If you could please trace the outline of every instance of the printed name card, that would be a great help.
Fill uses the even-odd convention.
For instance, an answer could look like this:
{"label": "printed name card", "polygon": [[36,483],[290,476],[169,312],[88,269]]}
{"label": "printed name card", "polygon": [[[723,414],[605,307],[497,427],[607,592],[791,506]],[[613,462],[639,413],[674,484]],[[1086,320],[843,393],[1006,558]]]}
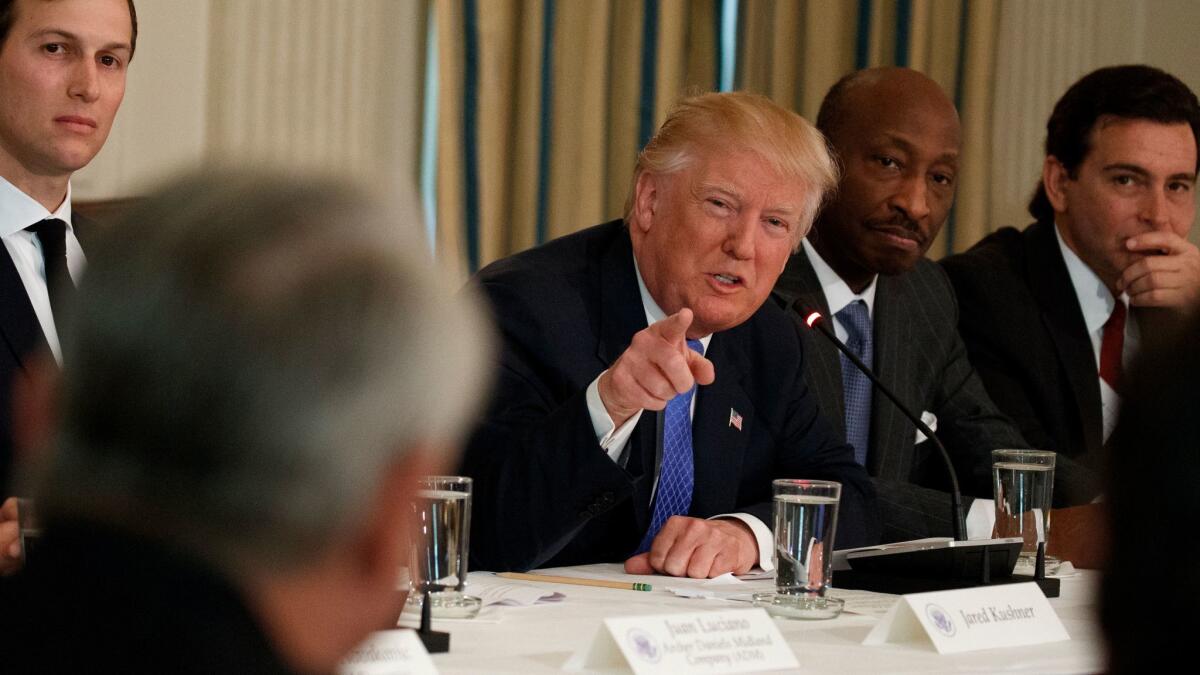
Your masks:
{"label": "printed name card", "polygon": [[887,643],[932,643],[939,653],[947,654],[993,648],[1038,644],[1069,640],[1068,634],[1041,591],[1035,583],[1020,583],[905,595],[865,638],[863,645],[877,645]]}
{"label": "printed name card", "polygon": [[639,675],[666,673],[745,673],[799,667],[795,656],[785,642],[776,625],[763,609],[752,609],[616,618],[606,619],[593,640],[566,663],[565,668],[573,671],[620,667],[627,667]]}
{"label": "printed name card", "polygon": [[437,670],[415,631],[410,629],[377,631],[347,655],[338,670],[339,675],[381,675],[385,672],[389,675],[437,675]]}

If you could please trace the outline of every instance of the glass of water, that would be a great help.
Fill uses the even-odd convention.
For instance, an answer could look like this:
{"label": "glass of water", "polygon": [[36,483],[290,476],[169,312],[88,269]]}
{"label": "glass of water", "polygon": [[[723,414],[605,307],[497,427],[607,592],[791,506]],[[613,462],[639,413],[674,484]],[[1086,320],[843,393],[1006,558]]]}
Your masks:
{"label": "glass of water", "polygon": [[754,601],[774,615],[791,618],[810,619],[832,618],[841,614],[844,601],[825,595],[831,581],[834,543],[841,486],[838,482],[795,479],[773,480],[773,503],[776,581],[774,593],[756,594]]}
{"label": "glass of water", "polygon": [[[1008,449],[997,449],[992,452],[996,525],[996,537],[1022,537],[1024,541],[1016,569],[1018,574],[1033,574],[1038,544],[1048,541],[1056,454],[1051,451]],[[1054,573],[1060,564],[1057,559],[1046,556],[1046,573]]]}
{"label": "glass of water", "polygon": [[481,601],[464,593],[468,566],[472,478],[457,476],[431,476],[419,479],[411,506],[412,532],[410,576],[413,589],[407,608],[419,612],[427,591],[433,616],[445,618],[472,618],[479,612]]}

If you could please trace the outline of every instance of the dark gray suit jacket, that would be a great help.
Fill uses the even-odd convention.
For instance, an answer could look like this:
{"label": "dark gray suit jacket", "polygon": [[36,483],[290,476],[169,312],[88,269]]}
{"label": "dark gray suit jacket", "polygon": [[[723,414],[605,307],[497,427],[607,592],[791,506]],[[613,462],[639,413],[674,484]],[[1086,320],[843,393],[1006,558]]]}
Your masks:
{"label": "dark gray suit jacket", "polygon": [[[878,278],[873,315],[874,343],[874,369],[880,379],[917,415],[927,410],[937,416],[937,433],[951,455],[965,496],[991,498],[991,449],[1007,447],[1027,447],[1014,425],[995,408],[970,364],[957,330],[958,307],[950,283],[937,265],[923,258],[911,272]],[[936,449],[930,442],[915,445],[915,427],[881,392],[874,392],[867,470],[874,479],[883,515],[883,540],[894,541],[952,534],[948,476]],[[844,398],[839,354],[831,342],[801,324],[799,315],[793,312],[806,356],[806,375],[824,413],[836,430],[844,434]],[[775,288],[776,299],[788,307],[797,301],[829,317],[829,306],[811,264],[803,251],[793,256]]]}
{"label": "dark gray suit jacket", "polygon": [[1101,491],[1099,476],[1103,445],[1103,425],[1099,381],[1093,348],[1071,279],[1056,238],[1053,223],[1038,222],[1021,231],[1007,227],[993,233],[966,252],[941,261],[964,305],[959,327],[973,363],[995,403],[1016,421],[1024,437],[1037,447],[1057,452],[1054,499],[1056,507],[1088,503]]}

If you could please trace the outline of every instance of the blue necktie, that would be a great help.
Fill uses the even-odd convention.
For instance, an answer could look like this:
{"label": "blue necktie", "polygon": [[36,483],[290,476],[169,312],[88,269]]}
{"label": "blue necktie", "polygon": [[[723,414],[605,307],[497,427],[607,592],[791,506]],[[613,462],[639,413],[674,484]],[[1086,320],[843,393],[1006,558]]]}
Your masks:
{"label": "blue necktie", "polygon": [[[647,531],[638,549],[638,553],[648,551],[653,540],[667,519],[673,515],[686,515],[690,507],[694,482],[692,427],[690,411],[692,398],[696,390],[694,385],[689,391],[677,395],[669,401],[664,411],[663,430],[663,452],[650,527]],[[703,347],[699,340],[688,339],[687,346],[698,354],[703,354]]]}
{"label": "blue necktie", "polygon": [[[844,354],[840,354],[844,394],[846,439],[853,446],[856,462],[866,465],[870,430],[872,399],[872,387],[869,379]],[[848,334],[846,344],[867,366],[873,368],[873,336],[870,317],[864,300],[855,300],[834,315]]]}

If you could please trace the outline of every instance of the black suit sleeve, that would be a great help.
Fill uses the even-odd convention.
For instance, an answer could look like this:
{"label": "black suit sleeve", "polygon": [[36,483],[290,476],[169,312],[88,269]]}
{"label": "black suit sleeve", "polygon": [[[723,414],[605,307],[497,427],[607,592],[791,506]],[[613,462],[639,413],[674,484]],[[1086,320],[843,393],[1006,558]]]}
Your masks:
{"label": "black suit sleeve", "polygon": [[[809,387],[802,368],[797,366],[791,388],[792,394],[785,415],[783,448],[779,452],[774,474],[779,477],[812,478],[837,481],[842,485],[836,544],[836,548],[849,548],[879,543],[881,527],[876,491],[871,479],[863,467],[854,460],[852,448],[843,441],[821,413],[814,394]],[[746,508],[768,524],[773,523],[769,503]],[[790,338],[794,335],[790,318],[785,333]],[[796,348],[802,348],[800,341],[795,341]]]}
{"label": "black suit sleeve", "polygon": [[[471,550],[474,567],[482,569],[501,570],[537,568],[553,557],[591,520],[631,495],[634,478],[612,460],[598,444],[587,409],[585,391],[590,379],[573,377],[545,356],[556,330],[544,321],[545,312],[533,312],[520,293],[501,283],[482,285],[496,310],[505,314],[500,323],[504,336],[498,379],[490,408],[467,445],[462,471],[475,479]],[[558,334],[560,340],[571,336]]]}

